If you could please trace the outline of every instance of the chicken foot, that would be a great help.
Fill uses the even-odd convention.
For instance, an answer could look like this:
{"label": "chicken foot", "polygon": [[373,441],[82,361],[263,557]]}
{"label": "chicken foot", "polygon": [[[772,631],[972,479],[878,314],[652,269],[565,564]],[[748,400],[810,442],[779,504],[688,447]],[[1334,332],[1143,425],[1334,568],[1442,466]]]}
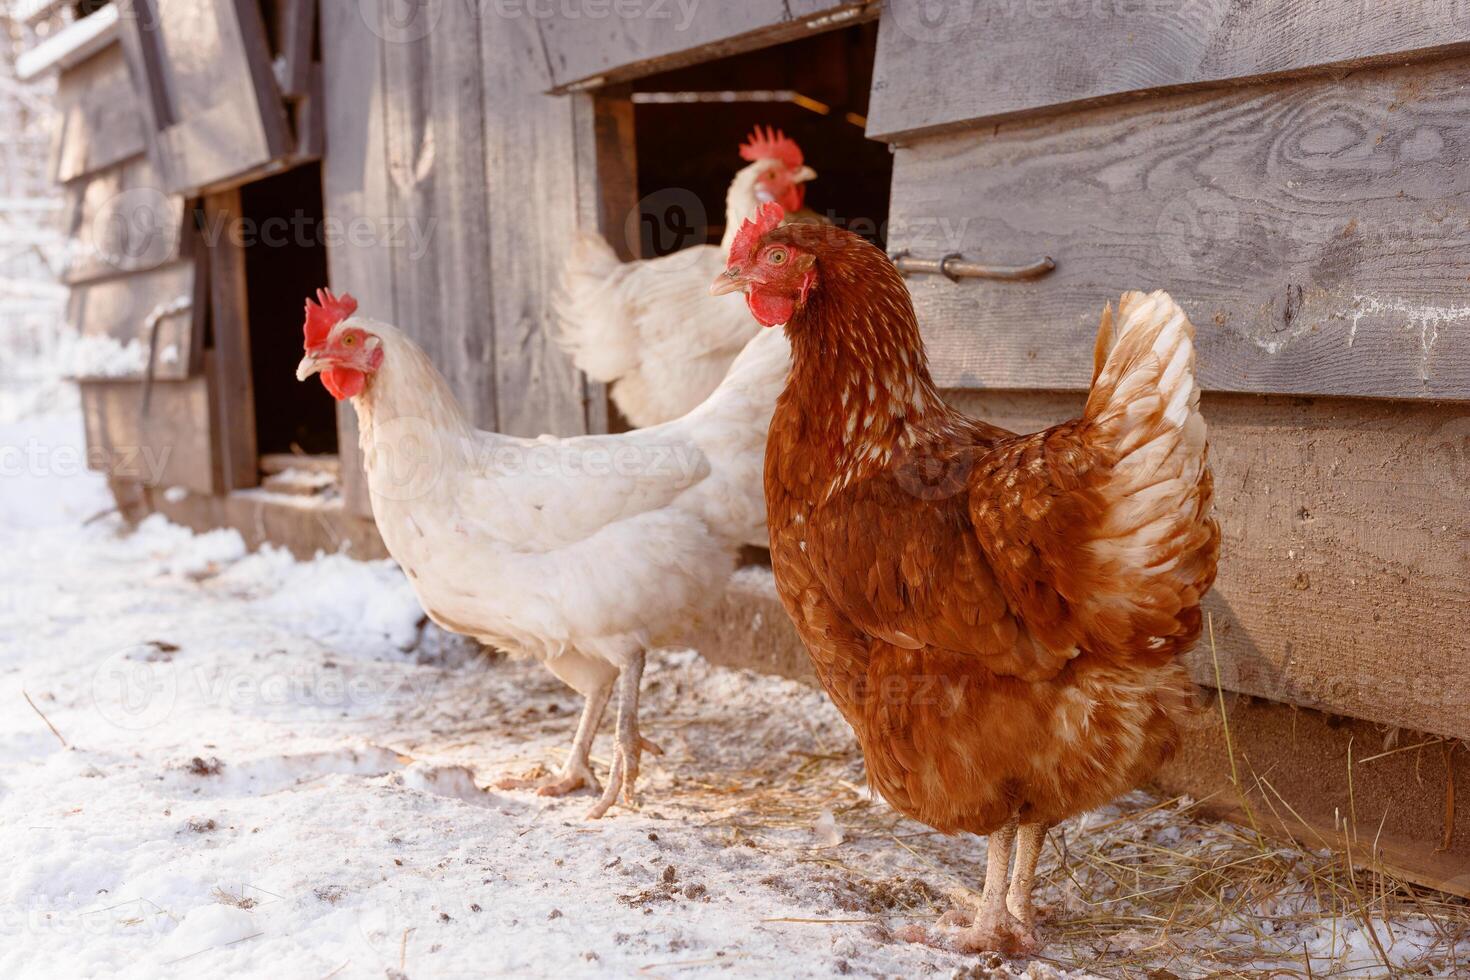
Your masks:
{"label": "chicken foot", "polygon": [[661,755],[662,750],[643,739],[638,729],[638,704],[646,655],[640,649],[622,670],[618,678],[618,713],[612,769],[601,797],[586,815],[588,819],[600,819],[622,795],[625,805],[636,805],[635,786],[639,774],[642,750],[646,747]]}
{"label": "chicken foot", "polygon": [[564,765],[556,772],[540,777],[508,777],[495,782],[496,788],[504,790],[535,789],[540,796],[563,796],[584,786],[600,792],[601,787],[591,768],[589,758],[591,749],[614,685],[611,681],[593,688],[585,697],[584,709],[574,738],[571,751]]}
{"label": "chicken foot", "polygon": [[[981,952],[992,951],[1010,954],[1029,952],[1037,946],[1030,930],[1007,906],[1007,891],[1011,859],[1018,835],[1018,821],[1014,818],[989,836],[985,879],[978,909],[969,927],[962,930],[957,937],[960,949],[966,952]],[[1031,858],[1031,869],[1034,874],[1035,859]]]}
{"label": "chicken foot", "polygon": [[1006,902],[1008,910],[1020,924],[1026,940],[1032,944],[1036,943],[1035,934],[1036,912],[1032,896],[1037,863],[1046,838],[1047,826],[1041,823],[1021,824],[1018,830],[1014,870],[1012,876]]}

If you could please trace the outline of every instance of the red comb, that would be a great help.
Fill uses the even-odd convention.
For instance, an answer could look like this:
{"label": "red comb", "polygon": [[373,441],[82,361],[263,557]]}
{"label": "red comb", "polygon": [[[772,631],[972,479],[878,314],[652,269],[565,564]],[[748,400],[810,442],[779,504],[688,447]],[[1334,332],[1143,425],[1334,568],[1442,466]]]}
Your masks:
{"label": "red comb", "polygon": [[797,144],[778,129],[756,126],[740,149],[740,155],[744,160],[752,162],[765,159],[777,159],[788,169],[795,170],[803,166],[804,158],[801,150]]}
{"label": "red comb", "polygon": [[305,304],[305,321],[304,326],[305,342],[304,347],[308,350],[324,345],[333,327],[352,315],[357,310],[357,301],[348,293],[339,298],[328,289],[323,288],[317,291],[317,302],[308,297]]}
{"label": "red comb", "polygon": [[746,218],[731,245],[729,260],[730,264],[744,264],[750,259],[761,239],[770,232],[780,226],[785,217],[785,210],[778,202],[767,202],[760,207],[755,221]]}

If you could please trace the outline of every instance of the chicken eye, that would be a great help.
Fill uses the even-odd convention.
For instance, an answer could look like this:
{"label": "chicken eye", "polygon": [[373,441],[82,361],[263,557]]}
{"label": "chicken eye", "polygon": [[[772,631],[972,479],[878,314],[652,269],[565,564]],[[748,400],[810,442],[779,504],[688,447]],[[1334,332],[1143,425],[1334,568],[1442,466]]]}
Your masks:
{"label": "chicken eye", "polygon": [[354,334],[343,335],[342,342],[344,346],[354,346],[357,342],[358,337]]}
{"label": "chicken eye", "polygon": [[767,261],[773,265],[781,265],[787,260],[787,252],[783,249],[778,248],[770,251],[767,256]]}

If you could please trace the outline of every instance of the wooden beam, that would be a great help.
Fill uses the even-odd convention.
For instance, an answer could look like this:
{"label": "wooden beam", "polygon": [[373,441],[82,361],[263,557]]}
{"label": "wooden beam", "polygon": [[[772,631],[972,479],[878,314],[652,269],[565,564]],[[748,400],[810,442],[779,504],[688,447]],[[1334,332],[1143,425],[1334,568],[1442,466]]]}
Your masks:
{"label": "wooden beam", "polygon": [[1028,283],[951,282],[936,276],[909,279],[938,380],[945,386],[1083,390],[1090,383],[1092,342],[1102,304],[1126,288],[1168,288],[1198,326],[1203,385],[1214,390],[1431,399],[1470,399],[1470,304],[1466,301],[1464,257],[1470,247],[1470,180],[1457,148],[1470,143],[1470,96],[1463,85],[1470,59],[1363,71],[1335,83],[1316,79],[1162,98],[924,140],[896,153],[888,245],[929,259],[960,251],[968,258],[1009,265],[1053,255],[1057,271]]}
{"label": "wooden beam", "polygon": [[1291,3],[1246,3],[1235,0],[968,0],[936,4],[922,0],[889,0],[882,13],[868,132],[874,138],[903,142],[924,133],[1082,104],[1116,101],[1134,94],[1308,73],[1341,73],[1367,65],[1399,63],[1464,51],[1470,42],[1470,18],[1460,4],[1443,0],[1303,0]]}
{"label": "wooden beam", "polygon": [[[353,293],[363,313],[385,319],[394,318],[394,267],[388,235],[382,232],[390,222],[388,170],[380,38],[368,26],[376,9],[371,3],[321,5],[323,112],[326,142],[333,150],[322,158],[325,219],[342,235],[329,243],[328,262],[332,288]],[[344,504],[351,514],[371,517],[371,505],[359,449],[356,413],[349,402],[338,403],[338,435]]]}
{"label": "wooden beam", "polygon": [[118,36],[120,17],[117,4],[109,4],[86,17],[72,22],[17,58],[15,62],[16,78],[22,82],[32,82],[51,72],[65,69],[79,64],[115,42]]}
{"label": "wooden beam", "polygon": [[499,29],[513,31],[539,30],[548,70],[547,87],[559,90],[628,79],[788,41],[877,17],[878,5],[870,0],[742,0],[738,3],[687,3],[634,0],[634,4],[612,4],[602,17],[532,17],[527,10],[510,5],[518,14],[500,19],[518,22]]}
{"label": "wooden beam", "polygon": [[[637,158],[631,85],[614,85],[592,92],[570,95],[573,104],[574,152],[577,177],[579,227],[602,234],[624,262],[640,258],[640,236],[628,233],[631,226],[636,232],[638,208]],[[609,401],[607,385],[582,376],[588,432],[607,432],[616,413]]]}
{"label": "wooden beam", "polygon": [[245,249],[238,235],[244,218],[238,189],[211,194],[202,200],[206,227],[215,230],[214,239],[208,243],[210,310],[215,368],[214,392],[219,420],[222,489],[231,490],[256,486],[259,482],[253,379],[250,350],[250,328]]}
{"label": "wooden beam", "polygon": [[[1394,729],[1254,698],[1226,694],[1223,705],[1229,719],[1228,737],[1222,721],[1220,700],[1207,694],[1195,726],[1187,730],[1180,751],[1154,780],[1161,792],[1204,800],[1204,811],[1297,843],[1300,847],[1350,853],[1359,867],[1382,867],[1403,878],[1440,891],[1470,897],[1470,807],[1446,805],[1470,783],[1470,751],[1461,743],[1406,729]],[[1240,773],[1239,786],[1232,781],[1232,772]]]}
{"label": "wooden beam", "polygon": [[537,25],[528,18],[490,17],[483,24],[482,43],[485,174],[488,182],[485,213],[478,218],[490,232],[490,264],[486,274],[493,285],[489,320],[493,323],[498,429],[503,432],[531,437],[545,432],[567,436],[586,432],[587,418],[580,375],[552,336],[551,302],[578,218],[573,109],[569,100],[543,94],[552,84]]}
{"label": "wooden beam", "polygon": [[292,100],[306,98],[310,93],[317,14],[317,0],[279,0],[274,9],[277,19],[275,25],[279,59],[278,63],[277,82],[282,97]]}

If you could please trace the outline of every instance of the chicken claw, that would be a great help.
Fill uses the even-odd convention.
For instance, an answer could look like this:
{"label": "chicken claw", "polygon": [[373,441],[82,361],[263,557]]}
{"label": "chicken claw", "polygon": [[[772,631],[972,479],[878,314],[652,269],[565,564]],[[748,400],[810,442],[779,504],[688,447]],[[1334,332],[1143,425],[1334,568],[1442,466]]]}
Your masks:
{"label": "chicken claw", "polygon": [[641,679],[646,655],[640,651],[622,671],[618,680],[618,718],[613,763],[607,784],[598,802],[586,813],[587,819],[601,819],[621,795],[625,805],[636,806],[636,784],[640,769],[641,755],[646,747],[655,755],[662,755],[662,749],[643,738],[638,729],[637,716]]}
{"label": "chicken claw", "polygon": [[534,776],[506,777],[494,782],[495,788],[502,790],[515,790],[534,789],[538,795],[559,797],[585,787],[600,791],[601,785],[585,762],[577,763],[574,759],[555,772]]}

